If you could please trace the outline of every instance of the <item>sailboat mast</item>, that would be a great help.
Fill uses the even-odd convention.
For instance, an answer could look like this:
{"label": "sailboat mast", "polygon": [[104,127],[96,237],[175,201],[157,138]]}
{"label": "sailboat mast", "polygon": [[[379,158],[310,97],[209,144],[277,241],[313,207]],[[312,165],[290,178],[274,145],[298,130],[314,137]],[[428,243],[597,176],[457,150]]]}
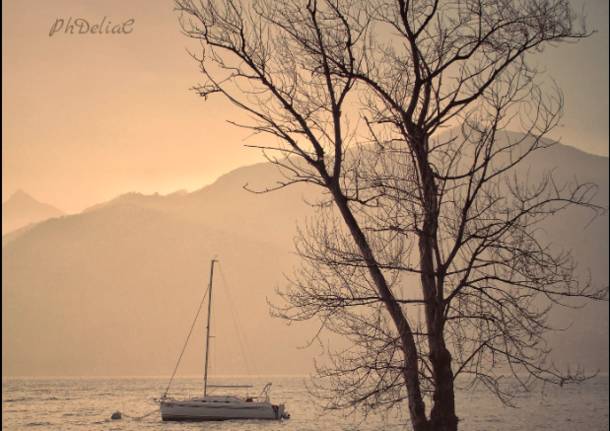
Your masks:
{"label": "sailboat mast", "polygon": [[214,269],[214,265],[217,261],[213,258],[211,261],[210,278],[209,277],[208,297],[208,311],[206,331],[206,348],[205,353],[204,376],[204,398],[207,394],[208,367],[209,351],[210,331],[211,311],[212,289],[213,275]]}

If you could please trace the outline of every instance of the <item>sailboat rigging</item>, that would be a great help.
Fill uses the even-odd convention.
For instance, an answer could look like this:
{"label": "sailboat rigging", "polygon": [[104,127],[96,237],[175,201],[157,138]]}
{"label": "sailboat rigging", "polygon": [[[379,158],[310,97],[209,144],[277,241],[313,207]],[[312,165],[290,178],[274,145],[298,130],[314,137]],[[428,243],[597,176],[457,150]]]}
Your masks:
{"label": "sailboat rigging", "polygon": [[216,259],[212,259],[211,262],[210,277],[208,287],[208,309],[206,331],[206,347],[205,352],[204,375],[204,397],[208,396],[207,395],[207,386],[208,370],[209,352],[210,330],[211,315],[212,291],[212,284],[213,280],[214,266],[216,262]]}
{"label": "sailboat rigging", "polygon": [[[289,417],[284,404],[275,405],[270,402],[269,396],[270,382],[263,389],[260,396],[256,398],[250,397],[243,398],[238,396],[228,395],[208,395],[208,388],[240,388],[253,387],[249,385],[208,385],[208,377],[210,342],[210,333],[212,306],[212,289],[215,264],[219,261],[212,258],[208,288],[206,292],[208,301],[204,367],[203,397],[180,400],[168,397],[168,392],[184,350],[180,354],[176,367],[165,392],[159,400],[162,420],[167,421],[198,421],[244,419],[285,419]],[[185,348],[206,296],[205,294],[185,343]]]}

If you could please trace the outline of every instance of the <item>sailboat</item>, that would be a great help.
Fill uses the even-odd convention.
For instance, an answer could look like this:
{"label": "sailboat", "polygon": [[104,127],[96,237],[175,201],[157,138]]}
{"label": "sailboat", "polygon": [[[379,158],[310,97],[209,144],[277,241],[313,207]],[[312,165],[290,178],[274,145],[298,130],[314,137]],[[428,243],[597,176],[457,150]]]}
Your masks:
{"label": "sailboat", "polygon": [[248,385],[208,385],[208,373],[210,342],[210,320],[212,308],[212,286],[214,270],[216,259],[212,259],[211,264],[208,291],[208,307],[206,333],[203,396],[181,400],[168,397],[167,392],[159,399],[162,421],[212,421],[242,419],[262,419],[277,420],[290,418],[283,404],[272,404],[269,397],[270,383],[265,386],[258,397],[243,397],[231,395],[208,395],[208,388],[230,387],[235,388],[252,387]]}

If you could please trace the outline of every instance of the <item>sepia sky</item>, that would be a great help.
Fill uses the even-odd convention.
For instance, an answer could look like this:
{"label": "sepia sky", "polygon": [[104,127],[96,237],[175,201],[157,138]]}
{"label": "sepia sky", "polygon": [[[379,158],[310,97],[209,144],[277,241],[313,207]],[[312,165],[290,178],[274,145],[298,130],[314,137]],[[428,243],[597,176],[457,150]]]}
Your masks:
{"label": "sepia sky", "polygon": [[[9,0],[2,3],[3,20],[2,181],[3,201],[18,188],[69,213],[129,191],[166,193],[179,189],[197,190],[233,168],[261,160],[260,153],[242,147],[249,134],[226,123],[226,119],[239,119],[241,114],[218,97],[206,103],[187,89],[200,79],[196,64],[185,52],[192,43],[180,34],[172,2],[159,0],[84,0],[26,1]],[[584,6],[588,28],[597,32],[587,40],[545,51],[539,61],[564,91],[566,108],[562,127],[555,134],[565,143],[595,154],[608,155],[608,3],[604,0],[573,1],[578,11]],[[85,18],[91,25],[101,22],[104,17],[113,24],[134,19],[133,31],[126,35],[88,34],[84,35],[57,33],[50,37],[49,32],[56,19]],[[247,141],[251,144],[262,142],[259,137]]]}

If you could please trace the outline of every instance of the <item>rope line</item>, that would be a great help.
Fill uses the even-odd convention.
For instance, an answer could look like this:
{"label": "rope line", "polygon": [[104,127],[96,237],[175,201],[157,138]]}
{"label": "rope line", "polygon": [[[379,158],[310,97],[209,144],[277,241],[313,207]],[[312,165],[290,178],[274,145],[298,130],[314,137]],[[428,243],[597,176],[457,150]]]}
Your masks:
{"label": "rope line", "polygon": [[123,413],[121,414],[127,418],[132,419],[138,421],[143,419],[159,411],[159,410],[158,406],[156,409],[142,416],[131,416]]}
{"label": "rope line", "polygon": [[170,387],[172,383],[186,348],[202,308],[206,298],[210,286],[208,286],[203,296],[196,314],[187,336],[177,361],[176,365],[169,381],[166,389],[163,395],[163,399],[167,396]]}
{"label": "rope line", "polygon": [[[250,350],[247,341],[247,337],[242,333],[241,329],[243,326],[240,321],[236,306],[231,293],[231,288],[225,277],[222,265],[219,265],[219,271],[225,289],[224,290],[228,298],[230,305],[229,309],[232,319],[232,321],[236,334],[243,360],[248,374],[252,376],[252,368],[249,362],[246,352]],[[254,372],[258,371],[255,362],[254,365]]]}

